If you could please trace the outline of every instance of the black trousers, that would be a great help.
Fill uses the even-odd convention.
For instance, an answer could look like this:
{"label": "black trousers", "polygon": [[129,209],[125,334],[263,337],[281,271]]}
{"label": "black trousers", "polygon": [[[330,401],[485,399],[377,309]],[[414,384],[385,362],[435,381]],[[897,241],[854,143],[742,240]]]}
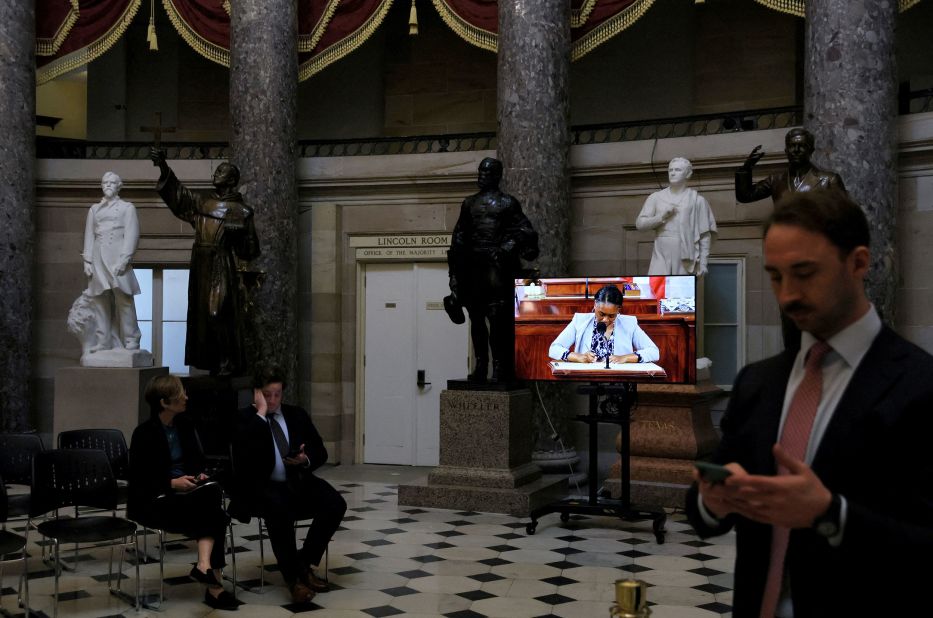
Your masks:
{"label": "black trousers", "polygon": [[[260,513],[265,523],[272,549],[285,582],[291,587],[311,567],[319,564],[331,539],[339,526],[347,509],[347,504],[338,491],[324,480],[308,474],[300,483],[270,482],[264,492]],[[294,525],[296,521],[312,518],[301,551],[297,548]]]}
{"label": "black trousers", "polygon": [[176,533],[180,533],[192,538],[199,539],[208,537],[213,538],[214,543],[210,558],[212,569],[219,569],[225,566],[224,548],[226,527],[229,519],[223,508],[220,486],[215,484],[201,487],[186,493],[173,493],[165,495],[154,500],[142,524]]}

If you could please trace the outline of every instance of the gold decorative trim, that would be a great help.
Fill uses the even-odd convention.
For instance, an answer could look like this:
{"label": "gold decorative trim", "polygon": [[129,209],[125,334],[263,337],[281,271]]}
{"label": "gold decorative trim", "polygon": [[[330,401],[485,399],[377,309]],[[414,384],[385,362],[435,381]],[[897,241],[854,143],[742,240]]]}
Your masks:
{"label": "gold decorative trim", "polygon": [[299,72],[298,79],[300,83],[360,47],[382,23],[392,4],[392,0],[382,0],[381,4],[365,23],[360,26],[356,31],[331,46],[299,66]]}
{"label": "gold decorative trim", "polygon": [[42,85],[57,77],[89,63],[105,53],[125,32],[133,18],[140,8],[141,0],[129,0],[128,6],[121,17],[115,21],[114,25],[100,38],[88,45],[53,61],[36,70],[37,85]]}
{"label": "gold decorative trim", "polygon": [[571,11],[571,28],[577,28],[585,24],[596,5],[597,0],[584,0],[580,9]]}
{"label": "gold decorative trim", "polygon": [[445,0],[432,0],[435,7],[444,22],[459,36],[468,42],[476,46],[489,51],[497,52],[497,34],[474,26],[463,19],[458,15],[446,4]]}
{"label": "gold decorative trim", "polygon": [[229,0],[223,0],[222,3],[222,7],[228,15],[228,17],[231,13],[231,5]]}
{"label": "gold decorative trim", "polygon": [[571,57],[572,62],[578,60],[597,47],[626,29],[638,20],[653,4],[654,0],[635,0],[635,2],[601,24],[572,44]]}
{"label": "gold decorative trim", "polygon": [[[755,0],[760,4],[769,8],[799,17],[805,17],[805,0]],[[903,12],[920,2],[920,0],[898,0],[899,7],[899,11]]]}
{"label": "gold decorative trim", "polygon": [[163,6],[171,22],[179,34],[197,53],[214,62],[229,68],[230,62],[230,51],[203,38],[184,20],[172,3],[172,0],[162,0]]}
{"label": "gold decorative trim", "polygon": [[305,35],[299,34],[298,41],[298,53],[309,53],[313,51],[321,39],[338,7],[340,0],[328,0],[328,3],[321,18],[310,34]]}
{"label": "gold decorative trim", "polygon": [[37,39],[36,48],[36,54],[39,56],[50,56],[55,55],[79,18],[79,0],[69,0],[72,7],[65,20],[59,29],[51,39]]}

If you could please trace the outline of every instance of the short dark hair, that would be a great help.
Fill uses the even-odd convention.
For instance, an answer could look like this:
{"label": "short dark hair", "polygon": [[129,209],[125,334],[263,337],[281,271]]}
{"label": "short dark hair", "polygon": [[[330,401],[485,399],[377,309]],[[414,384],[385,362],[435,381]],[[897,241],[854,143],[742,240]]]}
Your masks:
{"label": "short dark hair", "polygon": [[255,374],[254,379],[254,387],[261,389],[266,386],[273,383],[280,383],[284,386],[286,385],[285,372],[282,368],[276,365],[269,365],[260,368]]}
{"label": "short dark hair", "polygon": [[156,417],[163,409],[162,400],[170,400],[184,393],[184,388],[180,379],[176,376],[168,374],[164,374],[153,377],[147,384],[144,394],[144,398],[150,408],[150,417]]}
{"label": "short dark hair", "polygon": [[600,303],[613,304],[621,307],[623,303],[624,295],[615,285],[606,285],[599,289],[594,296],[595,303]]}
{"label": "short dark hair", "polygon": [[838,248],[843,256],[849,255],[854,248],[861,246],[870,247],[870,228],[864,212],[845,192],[835,189],[819,189],[811,191],[787,193],[775,206],[774,210],[765,222],[762,235],[766,236],[771,225],[790,225],[823,235]]}
{"label": "short dark hair", "polygon": [[804,137],[807,143],[812,150],[815,146],[815,139],[812,133],[806,129],[801,127],[795,127],[788,131],[785,137],[785,143],[787,143],[791,138],[799,135]]}

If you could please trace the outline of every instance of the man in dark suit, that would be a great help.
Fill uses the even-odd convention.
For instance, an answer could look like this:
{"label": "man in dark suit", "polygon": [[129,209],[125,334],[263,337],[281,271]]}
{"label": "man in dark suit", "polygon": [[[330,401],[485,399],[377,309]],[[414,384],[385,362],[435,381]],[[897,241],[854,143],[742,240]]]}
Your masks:
{"label": "man in dark suit", "polygon": [[933,571],[928,562],[933,548],[933,459],[925,455],[933,428],[933,357],[884,326],[865,294],[863,281],[870,263],[868,223],[860,208],[840,192],[821,191],[792,194],[780,202],[765,225],[764,259],[778,303],[803,332],[800,348],[747,366],[738,374],[722,425],[722,441],[712,458],[731,472],[724,482],[713,483],[698,476],[685,501],[689,519],[702,538],[736,530],[736,555],[733,609],[735,618],[766,616],[851,616],[877,613],[906,617],[926,605],[925,588]]}
{"label": "man in dark suit", "polygon": [[[313,574],[313,567],[319,565],[329,542],[341,522],[347,507],[345,500],[331,485],[313,474],[328,458],[322,439],[305,410],[299,407],[282,404],[282,394],[285,383],[283,371],[273,366],[257,374],[254,404],[239,411],[238,428],[233,447],[234,465],[234,490],[231,511],[236,517],[258,516],[263,518],[279,568],[295,602],[309,602],[316,592],[327,592],[327,584]],[[297,520],[313,518],[301,550],[297,549],[294,524]]]}

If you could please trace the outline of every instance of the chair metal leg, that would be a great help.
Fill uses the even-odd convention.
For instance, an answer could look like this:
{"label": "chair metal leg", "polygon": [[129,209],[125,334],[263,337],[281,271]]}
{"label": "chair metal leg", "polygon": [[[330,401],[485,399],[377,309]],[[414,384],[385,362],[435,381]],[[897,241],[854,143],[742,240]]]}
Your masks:
{"label": "chair metal leg", "polygon": [[159,605],[160,609],[164,599],[164,557],[165,535],[164,530],[160,529],[159,531]]}
{"label": "chair metal leg", "polygon": [[237,568],[236,557],[235,544],[232,520],[228,524],[228,530],[230,539],[229,544],[231,558],[233,578],[233,585],[232,589],[234,598],[236,599],[238,593],[237,588],[238,584],[237,575]]}
{"label": "chair metal leg", "polygon": [[20,593],[19,602],[20,606],[24,608],[25,612],[25,618],[30,618],[29,595],[29,584],[26,547],[24,544],[22,557],[23,563],[22,573],[20,577]]}
{"label": "chair metal leg", "polygon": [[59,579],[61,574],[60,545],[58,539],[54,539],[54,593],[53,618],[57,618],[58,614]]}
{"label": "chair metal leg", "polygon": [[263,520],[257,517],[259,534],[260,552],[260,594],[263,593],[264,587],[264,550],[263,527]]}
{"label": "chair metal leg", "polygon": [[[137,559],[135,562],[135,573],[136,577],[135,592],[136,601],[135,605],[135,609],[138,613],[141,608],[141,586],[139,566],[140,561]],[[138,559],[139,554],[138,541],[138,537],[134,536],[134,553]]]}

